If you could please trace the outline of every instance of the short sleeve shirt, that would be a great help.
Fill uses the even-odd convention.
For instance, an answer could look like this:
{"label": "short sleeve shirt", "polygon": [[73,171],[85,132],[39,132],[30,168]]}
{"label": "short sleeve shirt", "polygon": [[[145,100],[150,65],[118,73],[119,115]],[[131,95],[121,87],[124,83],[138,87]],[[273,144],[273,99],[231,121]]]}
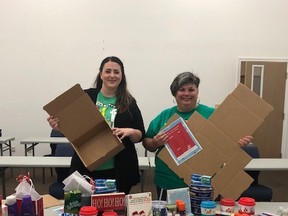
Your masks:
{"label": "short sleeve shirt", "polygon": [[[185,120],[188,120],[192,114],[196,111],[202,116],[207,119],[211,116],[215,109],[204,105],[200,103],[197,107],[190,112],[182,112],[178,111],[177,106],[172,107],[167,109],[163,111],[157,116],[153,119],[148,128],[146,135],[149,138],[153,138],[166,124],[169,119],[175,114],[177,114]],[[187,187],[184,181],[180,178],[157,156],[163,147],[162,147],[157,150],[155,159],[155,163],[156,167],[155,168],[154,183],[159,187],[167,190],[176,188]]]}
{"label": "short sleeve shirt", "polygon": [[[101,91],[98,94],[96,104],[100,112],[112,129],[114,126],[115,119],[117,112],[117,110],[115,105],[116,103],[116,97],[107,97],[102,94]],[[114,167],[114,158],[111,158],[111,159],[107,161],[97,168],[96,170],[102,170],[113,169]]]}

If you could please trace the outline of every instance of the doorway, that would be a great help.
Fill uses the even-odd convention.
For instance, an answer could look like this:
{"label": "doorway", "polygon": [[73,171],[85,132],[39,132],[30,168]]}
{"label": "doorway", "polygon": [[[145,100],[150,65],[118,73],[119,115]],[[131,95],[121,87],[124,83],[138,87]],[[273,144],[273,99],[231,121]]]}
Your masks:
{"label": "doorway", "polygon": [[241,82],[257,94],[263,99],[275,108],[253,135],[254,138],[253,143],[258,146],[261,157],[275,158],[288,157],[287,138],[287,126],[285,114],[287,111],[287,107],[288,95],[286,86],[287,74],[288,69],[287,68],[288,59],[267,59],[245,58],[238,58],[238,66],[237,83]]}

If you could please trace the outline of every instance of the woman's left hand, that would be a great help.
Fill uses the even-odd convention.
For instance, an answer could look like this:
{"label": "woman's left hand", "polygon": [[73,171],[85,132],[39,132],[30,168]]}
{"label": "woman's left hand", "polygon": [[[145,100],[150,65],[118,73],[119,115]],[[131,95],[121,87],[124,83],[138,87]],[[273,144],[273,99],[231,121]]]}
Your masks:
{"label": "woman's left hand", "polygon": [[240,147],[245,147],[246,146],[253,141],[253,137],[249,135],[245,136],[243,138],[239,139],[239,143]]}

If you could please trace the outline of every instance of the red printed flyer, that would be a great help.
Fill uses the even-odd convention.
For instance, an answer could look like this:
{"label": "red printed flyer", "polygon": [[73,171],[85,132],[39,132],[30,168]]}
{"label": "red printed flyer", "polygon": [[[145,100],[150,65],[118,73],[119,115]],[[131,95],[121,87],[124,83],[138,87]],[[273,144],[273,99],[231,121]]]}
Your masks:
{"label": "red printed flyer", "polygon": [[163,132],[167,134],[168,136],[168,141],[165,145],[177,165],[181,164],[197,153],[203,149],[192,133],[185,122],[180,116],[179,118],[163,129]]}

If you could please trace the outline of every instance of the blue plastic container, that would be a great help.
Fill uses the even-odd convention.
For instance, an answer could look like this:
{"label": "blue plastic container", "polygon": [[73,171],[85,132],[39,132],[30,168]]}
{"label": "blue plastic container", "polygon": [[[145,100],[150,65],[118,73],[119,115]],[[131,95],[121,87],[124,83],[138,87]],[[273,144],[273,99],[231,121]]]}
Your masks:
{"label": "blue plastic container", "polygon": [[201,215],[204,216],[212,216],[216,215],[216,203],[213,201],[202,201],[200,206],[201,208]]}

